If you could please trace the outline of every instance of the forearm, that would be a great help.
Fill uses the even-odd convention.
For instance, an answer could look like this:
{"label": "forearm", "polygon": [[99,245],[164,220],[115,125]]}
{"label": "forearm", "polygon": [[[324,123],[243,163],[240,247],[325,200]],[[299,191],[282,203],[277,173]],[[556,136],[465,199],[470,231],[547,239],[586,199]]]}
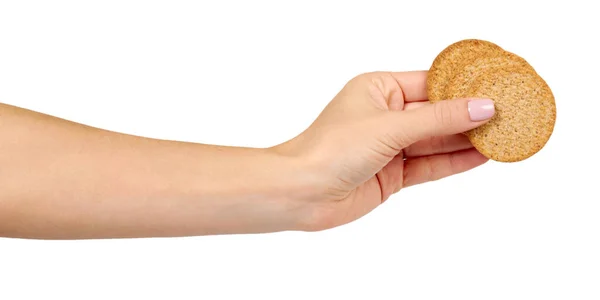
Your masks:
{"label": "forearm", "polygon": [[0,105],[0,236],[43,238],[94,238],[117,237],[174,236],[226,233],[266,232],[293,229],[298,225],[304,208],[301,199],[308,195],[309,178],[299,172],[295,160],[264,149],[225,147],[151,139],[106,131],[5,105]]}

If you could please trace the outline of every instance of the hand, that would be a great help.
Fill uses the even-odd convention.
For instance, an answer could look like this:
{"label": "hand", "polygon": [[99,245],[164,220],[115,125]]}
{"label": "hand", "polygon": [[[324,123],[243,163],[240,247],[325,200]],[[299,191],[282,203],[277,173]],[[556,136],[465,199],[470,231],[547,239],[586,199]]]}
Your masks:
{"label": "hand", "polygon": [[455,99],[432,104],[427,101],[426,88],[426,72],[415,71],[398,73],[378,72],[363,74],[351,80],[329,104],[309,128],[294,139],[272,148],[278,152],[303,158],[303,162],[320,184],[308,204],[310,212],[304,224],[304,230],[321,230],[341,225],[357,219],[371,211],[402,188],[438,179],[466,171],[485,163],[488,159],[475,150],[463,132],[481,125],[489,120],[494,113],[493,101],[484,99]]}

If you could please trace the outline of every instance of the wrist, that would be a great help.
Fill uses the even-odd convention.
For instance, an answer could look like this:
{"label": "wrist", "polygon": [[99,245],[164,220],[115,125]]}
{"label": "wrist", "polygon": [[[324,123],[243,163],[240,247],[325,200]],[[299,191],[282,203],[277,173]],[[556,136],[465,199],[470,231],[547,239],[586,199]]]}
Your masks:
{"label": "wrist", "polygon": [[281,228],[278,230],[304,230],[309,222],[313,204],[318,194],[318,180],[314,172],[311,172],[304,158],[299,156],[283,153],[274,148],[266,148],[258,150],[263,153],[265,159],[262,164],[256,164],[257,174],[264,174],[254,178],[256,186],[262,191],[257,192],[263,195],[264,203],[268,210],[271,210],[270,216],[264,216],[265,218],[274,217],[279,218]]}
{"label": "wrist", "polygon": [[315,199],[319,198],[319,180],[317,172],[313,172],[304,157],[293,153],[280,151],[275,148],[258,148],[228,147],[196,144],[194,154],[188,162],[193,173],[181,177],[185,182],[178,190],[191,189],[191,193],[200,209],[196,215],[199,228],[209,228],[208,234],[274,232],[292,230],[305,230],[310,227]]}
{"label": "wrist", "polygon": [[313,231],[319,221],[320,215],[319,207],[326,196],[327,192],[327,176],[319,167],[324,162],[315,159],[315,155],[310,155],[309,151],[301,151],[289,142],[270,148],[263,149],[270,156],[272,165],[275,166],[276,174],[276,184],[277,188],[272,189],[276,198],[280,199],[285,206],[285,214],[290,222],[288,230]]}

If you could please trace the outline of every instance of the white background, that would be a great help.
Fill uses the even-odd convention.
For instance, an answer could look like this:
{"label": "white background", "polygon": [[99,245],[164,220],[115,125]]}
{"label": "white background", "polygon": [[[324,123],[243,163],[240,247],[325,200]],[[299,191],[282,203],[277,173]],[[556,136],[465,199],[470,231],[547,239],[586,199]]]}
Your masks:
{"label": "white background", "polygon": [[346,299],[600,299],[600,199],[598,191],[598,98],[598,17],[591,1],[561,1],[559,5],[546,2],[508,1],[341,1],[5,1],[0,1],[0,101],[102,128],[151,137],[238,146],[270,146],[291,138],[308,126],[348,79],[362,72],[381,70],[397,71],[427,69],[442,48],[463,38],[487,39],[526,58],[546,80],[556,95],[558,116],[555,131],[547,146],[531,159],[513,165],[491,162],[475,170],[443,180],[403,190],[372,213],[351,224],[324,232],[153,239],[78,241],[45,241],[0,239],[0,299]]}

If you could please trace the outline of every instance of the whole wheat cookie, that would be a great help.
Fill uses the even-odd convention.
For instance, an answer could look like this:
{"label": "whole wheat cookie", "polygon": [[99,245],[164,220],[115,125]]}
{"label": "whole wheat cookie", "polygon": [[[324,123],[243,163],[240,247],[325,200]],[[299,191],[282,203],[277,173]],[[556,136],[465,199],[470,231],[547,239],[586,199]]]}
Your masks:
{"label": "whole wheat cookie", "polygon": [[556,105],[554,95],[546,82],[525,59],[501,48],[495,44],[483,41],[466,40],[453,44],[445,49],[435,59],[427,79],[427,89],[429,101],[435,102],[457,98],[488,98],[494,100],[496,112],[491,120],[479,127],[464,133],[478,151],[488,158],[500,162],[515,162],[524,160],[538,152],[545,146],[553,132],[556,120]]}
{"label": "whole wheat cookie", "polygon": [[444,100],[446,99],[445,90],[450,79],[454,77],[457,72],[473,61],[489,52],[494,52],[503,51],[503,49],[497,45],[488,41],[473,39],[466,39],[454,43],[447,47],[441,52],[437,56],[434,60],[429,70],[427,80],[427,92],[429,100],[433,102]]}
{"label": "whole wheat cookie", "polygon": [[507,68],[485,73],[474,80],[471,89],[467,92],[470,97],[494,99],[496,115],[487,123],[466,133],[474,147],[485,156],[493,160],[503,162],[515,162],[527,159],[542,149],[549,139],[553,131],[556,119],[556,108],[554,95],[545,81],[538,75],[521,68]]}

